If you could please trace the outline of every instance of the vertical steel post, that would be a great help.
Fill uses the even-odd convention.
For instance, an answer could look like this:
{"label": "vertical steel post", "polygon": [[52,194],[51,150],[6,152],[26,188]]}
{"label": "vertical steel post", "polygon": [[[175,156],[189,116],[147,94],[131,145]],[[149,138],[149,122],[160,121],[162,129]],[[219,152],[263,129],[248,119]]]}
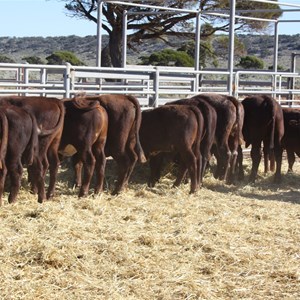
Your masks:
{"label": "vertical steel post", "polygon": [[158,67],[154,68],[157,70],[155,70],[153,86],[155,94],[154,95],[153,107],[158,107],[159,99],[159,85],[160,77],[159,79],[160,75],[159,69]]}
{"label": "vertical steel post", "polygon": [[[278,71],[278,43],[279,39],[278,30],[278,22],[275,22],[274,27],[274,46],[273,63],[273,71],[276,72]],[[273,91],[275,91],[277,86],[277,75],[273,75],[272,78],[272,85]],[[273,95],[272,93],[273,98],[277,97],[276,96],[275,92]]]}
{"label": "vertical steel post", "polygon": [[122,39],[123,43],[122,48],[122,67],[125,68],[126,68],[127,52],[127,26],[128,14],[127,10],[124,10],[123,15],[123,26]]}
{"label": "vertical steel post", "polygon": [[71,74],[70,76],[71,68],[71,64],[67,62],[66,64],[65,62],[66,67],[64,73],[64,83],[65,97],[68,98],[70,97],[70,87],[71,79],[70,81]]}
{"label": "vertical steel post", "polygon": [[[200,17],[201,19],[200,8],[196,16],[196,22],[195,41],[195,55],[194,59],[195,63],[194,67],[195,71],[199,71],[200,67],[200,50],[201,32],[201,26]],[[199,87],[199,74],[198,72],[195,76],[195,80],[194,91],[196,93],[198,93]]]}
{"label": "vertical steel post", "polygon": [[230,15],[229,42],[229,58],[228,65],[229,77],[227,87],[230,96],[231,95],[233,94],[233,85],[234,73],[233,75],[234,69],[234,47],[235,27],[235,14],[236,4],[236,0],[230,0]]}
{"label": "vertical steel post", "polygon": [[[296,58],[297,54],[293,52],[291,55],[291,72],[294,73],[296,72]],[[292,93],[292,90],[296,89],[295,88],[295,79],[296,78],[292,77],[290,79],[290,98],[293,102],[294,98],[294,94]],[[292,106],[292,103],[290,103],[290,106]]]}
{"label": "vertical steel post", "polygon": [[102,28],[102,12],[103,0],[98,0],[97,15],[97,42],[96,61],[96,65],[97,67],[101,67],[101,60],[102,36],[101,32]]}
{"label": "vertical steel post", "polygon": [[278,43],[279,39],[278,30],[278,24],[280,23],[276,22],[275,21],[274,32],[274,47],[273,64],[273,71],[276,72],[277,72],[278,64]]}

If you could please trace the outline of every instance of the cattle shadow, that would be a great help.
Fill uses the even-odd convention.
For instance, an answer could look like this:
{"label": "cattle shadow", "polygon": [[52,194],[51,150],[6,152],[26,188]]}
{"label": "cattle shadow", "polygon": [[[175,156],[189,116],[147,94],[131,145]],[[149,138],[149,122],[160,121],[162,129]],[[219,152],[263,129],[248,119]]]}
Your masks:
{"label": "cattle shadow", "polygon": [[[214,191],[222,194],[226,194],[230,193],[244,198],[262,201],[272,201],[287,202],[296,204],[300,204],[300,174],[296,173],[290,173],[282,174],[282,182],[278,184],[273,183],[273,174],[270,173],[266,174],[259,173],[255,183],[249,183],[248,179],[249,177],[250,169],[246,169],[244,180],[236,181],[232,184],[228,185],[216,179],[212,180],[213,176],[213,167],[207,171],[203,181],[203,189]],[[56,187],[57,192],[66,195],[74,196],[79,192],[78,188],[74,188],[74,172],[70,160],[64,160],[58,173],[57,182],[62,182]],[[137,162],[129,181],[129,185],[143,185],[147,186],[150,170],[148,163],[142,164]],[[113,159],[109,159],[107,160],[104,184],[104,192],[111,193],[115,185],[117,178],[117,165]],[[176,175],[176,165],[172,164],[168,164],[162,171],[161,181],[166,178],[172,182],[175,181]],[[95,178],[93,177],[90,188],[92,192],[95,182]],[[189,180],[187,179],[183,184],[188,184]],[[269,191],[271,193],[265,193]]]}
{"label": "cattle shadow", "polygon": [[[205,184],[204,180],[204,188],[221,193],[225,194],[230,193],[246,198],[255,200],[266,201],[272,201],[287,202],[295,204],[300,204],[300,175],[295,173],[282,174],[282,179],[281,183],[274,183],[273,181],[274,175],[270,173],[266,174],[259,174],[257,179],[254,183],[250,183],[248,179],[250,174],[245,174],[245,178],[240,181],[235,181],[235,183],[231,185],[227,185],[223,183],[219,182],[214,182],[214,184]],[[265,192],[271,192],[268,194]]]}

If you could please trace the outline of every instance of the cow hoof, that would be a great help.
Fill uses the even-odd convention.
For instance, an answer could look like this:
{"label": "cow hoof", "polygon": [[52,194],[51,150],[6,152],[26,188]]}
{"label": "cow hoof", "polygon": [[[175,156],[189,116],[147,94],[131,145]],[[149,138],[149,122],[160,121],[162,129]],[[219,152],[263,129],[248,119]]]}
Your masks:
{"label": "cow hoof", "polygon": [[88,193],[84,191],[80,191],[78,195],[79,198],[86,197],[87,197]]}
{"label": "cow hoof", "polygon": [[53,199],[52,198],[54,197],[54,193],[49,193],[48,195],[48,192],[46,196],[47,200]]}

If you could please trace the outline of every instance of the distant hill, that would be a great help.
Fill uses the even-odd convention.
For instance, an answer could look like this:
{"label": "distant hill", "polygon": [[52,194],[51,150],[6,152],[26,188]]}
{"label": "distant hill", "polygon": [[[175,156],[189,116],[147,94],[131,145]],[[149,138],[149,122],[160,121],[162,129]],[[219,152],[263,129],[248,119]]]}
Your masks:
{"label": "distant hill", "polygon": [[[45,37],[24,37],[20,38],[14,37],[0,37],[0,55],[4,55],[8,56],[17,62],[22,62],[22,58],[26,56],[37,56],[45,60],[45,58],[54,52],[60,50],[66,50],[71,51],[87,65],[95,66],[97,41],[96,35],[81,37],[74,35],[69,36]],[[241,35],[239,37],[246,46],[248,55],[254,55],[264,60],[266,68],[272,65],[273,49],[273,37],[268,35]],[[167,48],[177,49],[181,46],[183,42],[182,38],[172,38],[172,45],[167,45],[159,40],[154,41],[152,40],[144,41],[133,49],[128,49],[128,64],[138,64],[140,55],[148,55],[154,52]],[[292,52],[300,52],[300,34],[295,35],[280,35],[279,40],[279,53],[278,64],[285,70],[290,68]],[[226,59],[222,58],[219,61],[219,67],[226,67]],[[103,44],[107,43],[107,37],[103,37]]]}

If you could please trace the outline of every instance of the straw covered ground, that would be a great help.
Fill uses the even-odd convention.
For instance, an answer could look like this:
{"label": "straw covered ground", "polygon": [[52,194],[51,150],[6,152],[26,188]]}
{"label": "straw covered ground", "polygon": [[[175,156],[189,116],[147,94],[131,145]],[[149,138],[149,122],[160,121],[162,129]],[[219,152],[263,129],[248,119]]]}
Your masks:
{"label": "straw covered ground", "polygon": [[[300,168],[295,168],[295,174],[284,175],[282,184],[277,186],[272,183],[271,175],[261,174],[256,184],[248,184],[246,180],[236,185],[228,186],[214,179],[210,173],[206,175],[203,188],[194,195],[188,195],[190,185],[186,184],[177,189],[171,188],[173,179],[171,174],[166,174],[154,189],[147,188],[145,182],[148,168],[137,166],[128,190],[119,196],[112,196],[106,191],[101,196],[78,199],[76,190],[71,189],[71,172],[63,167],[60,171],[56,198],[41,205],[37,203],[37,198],[29,193],[25,182],[16,204],[7,205],[7,194],[0,210],[1,227],[0,244],[0,299],[159,299],[163,300],[196,299],[300,299]],[[112,161],[108,162],[106,181],[108,190],[113,182],[114,167]],[[245,170],[249,174],[249,164]]]}

